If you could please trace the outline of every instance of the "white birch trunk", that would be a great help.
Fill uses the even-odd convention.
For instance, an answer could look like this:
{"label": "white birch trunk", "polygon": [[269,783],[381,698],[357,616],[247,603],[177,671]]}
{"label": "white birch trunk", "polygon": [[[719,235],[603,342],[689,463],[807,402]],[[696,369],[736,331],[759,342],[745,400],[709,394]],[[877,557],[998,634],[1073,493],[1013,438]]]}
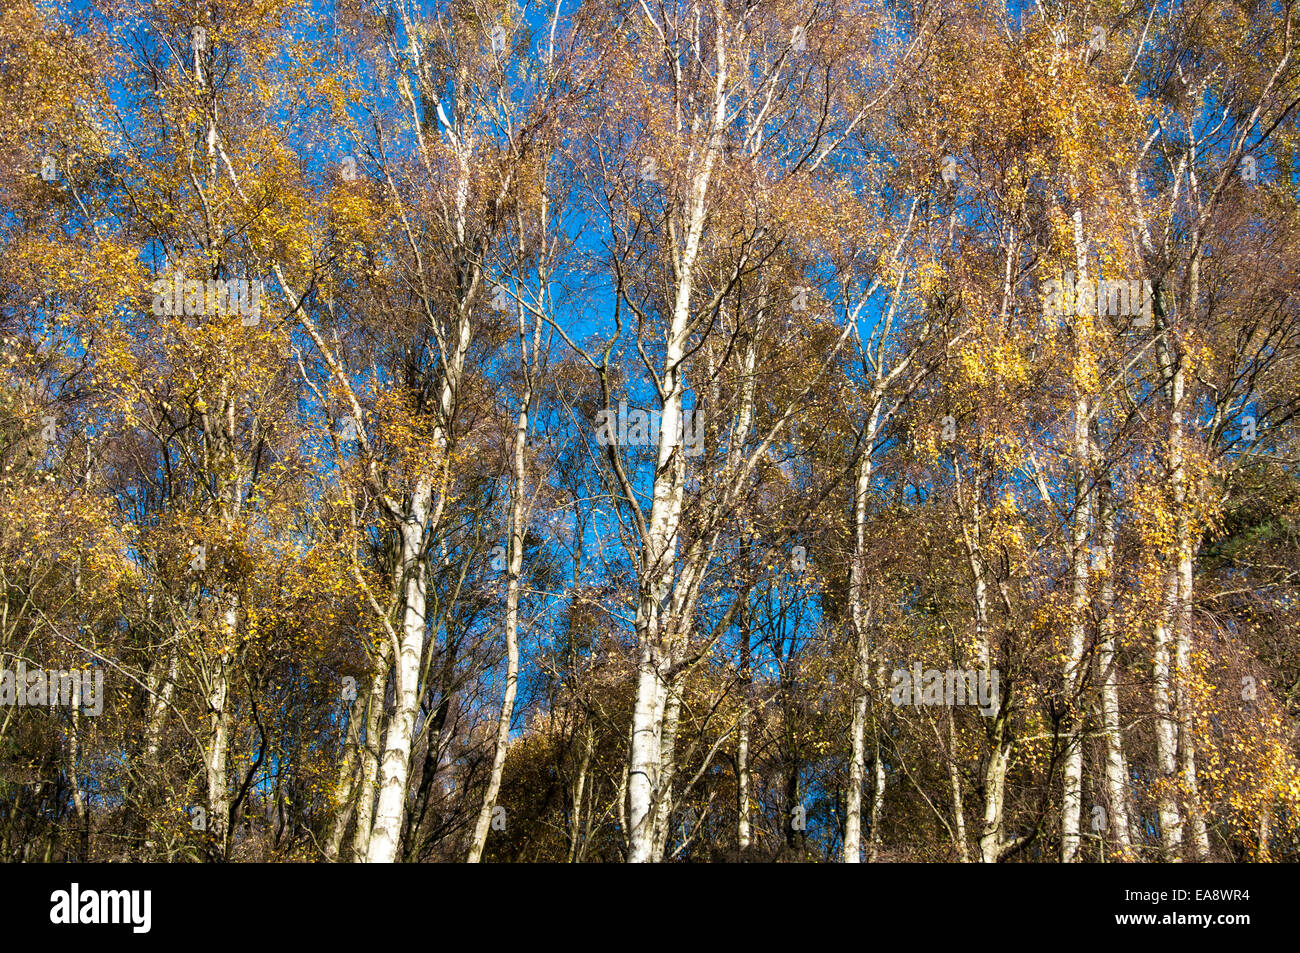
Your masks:
{"label": "white birch trunk", "polygon": [[336,784],[335,809],[323,852],[326,863],[334,863],[338,861],[347,826],[355,810],[355,796],[357,789],[358,761],[356,749],[350,744],[341,764]]}
{"label": "white birch trunk", "polygon": [[[1176,662],[1177,636],[1175,629],[1180,610],[1181,585],[1176,564],[1167,574],[1160,618],[1154,632],[1153,683],[1153,700],[1156,718],[1156,748],[1159,790],[1157,800],[1163,858],[1169,862],[1180,861],[1183,837],[1183,820],[1179,806],[1178,721]],[[1165,368],[1167,397],[1169,404],[1168,464],[1176,519],[1181,527],[1183,516],[1181,511],[1184,500],[1183,483],[1181,410],[1183,387],[1183,371],[1180,360],[1174,357],[1168,341],[1160,345],[1160,356]]]}
{"label": "white birch trunk", "polygon": [[1061,856],[1062,863],[1073,863],[1078,857],[1081,830],[1083,747],[1080,735],[1080,724],[1083,712],[1079,704],[1086,636],[1089,579],[1088,546],[1091,517],[1091,497],[1089,463],[1091,458],[1088,428],[1089,402],[1085,396],[1075,401],[1073,456],[1074,460],[1075,508],[1071,540],[1072,579],[1068,627],[1068,653],[1064,666],[1064,686],[1067,698],[1069,724],[1064,744]]}
{"label": "white birch trunk", "polygon": [[229,655],[223,654],[219,660],[208,697],[210,738],[207,756],[207,827],[219,854],[224,856],[227,843],[227,823],[229,816],[229,791],[227,778],[230,720],[228,705],[229,686],[228,675]]}
{"label": "white birch trunk", "polygon": [[886,774],[880,750],[878,731],[874,753],[872,801],[870,815],[871,824],[868,847],[868,861],[874,863],[877,859],[881,838],[880,818],[882,814],[886,787]]}
{"label": "white birch trunk", "polygon": [[1106,782],[1110,813],[1108,828],[1112,832],[1121,861],[1134,860],[1130,831],[1127,763],[1124,755],[1119,703],[1117,626],[1114,614],[1114,573],[1117,532],[1117,511],[1108,494],[1102,507],[1102,542],[1104,564],[1100,595],[1100,620],[1098,663],[1101,677],[1100,718],[1106,741]]}
{"label": "white birch trunk", "polygon": [[[1061,849],[1061,862],[1070,863],[1076,861],[1080,846],[1083,752],[1079,729],[1082,713],[1079,703],[1086,635],[1089,577],[1088,545],[1091,529],[1091,444],[1089,432],[1090,400],[1076,380],[1071,451],[1071,474],[1074,485],[1074,510],[1070,544],[1071,572],[1071,591],[1069,607],[1067,656],[1064,662],[1063,681],[1066,697],[1068,726],[1064,743]],[[1088,281],[1086,245],[1083,233],[1082,210],[1076,210],[1074,216],[1074,239],[1079,282],[1081,286]],[[1076,355],[1086,354],[1086,318],[1079,317],[1075,326]]]}
{"label": "white birch trunk", "polygon": [[751,845],[751,826],[750,813],[751,783],[749,758],[752,678],[749,616],[747,611],[742,621],[742,648],[740,698],[741,709],[737,729],[737,847],[742,857]]}
{"label": "white birch trunk", "polygon": [[638,664],[638,683],[634,710],[627,790],[628,808],[629,862],[643,863],[652,861],[653,843],[653,806],[659,795],[659,771],[660,733],[662,729],[665,688],[660,673],[661,661],[655,647],[648,643],[642,647]]}
{"label": "white birch trunk", "polygon": [[1005,781],[1009,758],[1009,748],[1003,745],[1002,713],[998,713],[994,733],[994,741],[985,774],[985,799],[982,831],[978,844],[981,863],[995,863],[1000,859],[1003,848],[1002,830],[1003,826],[1002,814],[1005,795]]}
{"label": "white birch trunk", "polygon": [[1208,832],[1200,799],[1196,763],[1195,715],[1186,687],[1191,678],[1191,620],[1193,577],[1193,559],[1188,530],[1184,527],[1181,534],[1178,572],[1179,582],[1179,610],[1177,620],[1176,668],[1178,683],[1178,706],[1182,781],[1187,793],[1187,820],[1189,827],[1192,861],[1203,862],[1209,858],[1209,845]]}
{"label": "white birch trunk", "polygon": [[[1190,700],[1192,632],[1191,622],[1194,582],[1194,559],[1197,546],[1188,512],[1188,492],[1184,442],[1187,438],[1181,414],[1182,368],[1180,363],[1178,375],[1175,430],[1177,456],[1174,478],[1175,500],[1179,510],[1177,527],[1178,559],[1178,601],[1175,621],[1177,636],[1176,660],[1177,702],[1181,751],[1182,781],[1187,793],[1187,820],[1190,826],[1190,839],[1193,861],[1203,862],[1209,857],[1209,841],[1199,791],[1196,764],[1195,713]],[[1193,316],[1199,314],[1199,255],[1194,253],[1189,266],[1188,309]]]}
{"label": "white birch trunk", "polygon": [[382,759],[380,788],[367,855],[369,863],[393,863],[397,858],[407,799],[407,784],[419,698],[420,665],[425,641],[426,595],[424,535],[430,511],[431,487],[421,480],[412,496],[409,511],[402,524],[400,563],[403,581],[403,619],[396,661],[396,690],[395,709],[389,722]]}
{"label": "white birch trunk", "polygon": [[[1004,689],[997,699],[990,736],[991,748],[985,768],[982,824],[977,843],[980,862],[995,863],[1000,860],[1007,845],[1003,835],[1003,808],[1005,796],[1005,781],[1010,759],[1010,745],[1007,741],[1007,710]],[[979,529],[983,515],[977,484],[972,489],[971,514],[962,524],[963,539],[972,573],[972,594],[977,647],[980,654],[980,666],[986,678],[991,676],[992,662],[986,570],[979,543]],[[955,470],[960,500],[961,488],[961,472],[959,466]]]}
{"label": "white birch trunk", "polygon": [[516,694],[519,659],[518,629],[520,582],[523,560],[525,495],[525,446],[528,422],[529,397],[525,395],[523,407],[518,416],[513,449],[513,476],[510,509],[510,528],[505,629],[507,656],[506,682],[503,700],[498,720],[493,759],[487,786],[477,820],[467,862],[476,863],[480,860],[490,828],[493,811],[501,782]]}
{"label": "white birch trunk", "polygon": [[872,443],[879,414],[879,402],[873,408],[864,439],[866,443],[856,469],[854,489],[854,551],[850,583],[850,603],[856,650],[855,659],[849,770],[842,858],[844,863],[858,863],[861,859],[861,803],[865,770],[865,737],[868,703],[868,684],[871,672],[870,643],[871,612],[867,603],[866,526],[867,504],[872,472]]}
{"label": "white birch trunk", "polygon": [[662,386],[664,397],[661,413],[651,511],[640,565],[640,592],[636,624],[639,647],[636,701],[634,705],[628,786],[629,856],[630,862],[651,862],[655,847],[654,811],[664,795],[660,777],[664,715],[668,692],[666,673],[671,660],[665,632],[674,621],[680,629],[678,639],[687,634],[688,619],[667,619],[675,578],[679,524],[684,492],[685,470],[682,441],[683,403],[685,384],[682,365],[690,316],[693,267],[698,252],[704,217],[703,182],[695,187],[700,192],[691,205],[691,225],[684,254],[671,324],[667,336]]}
{"label": "white birch trunk", "polygon": [[676,773],[676,764],[675,760],[677,733],[681,704],[681,694],[677,685],[669,685],[667,698],[664,705],[664,724],[661,733],[660,772],[660,795],[654,806],[653,815],[654,844],[652,854],[652,862],[661,862],[665,855],[671,822],[672,788]]}
{"label": "white birch trunk", "polygon": [[960,773],[956,756],[957,746],[953,711],[950,707],[947,712],[947,720],[949,751],[948,756],[950,783],[952,795],[954,819],[954,834],[959,861],[967,864],[970,860]]}
{"label": "white birch trunk", "polygon": [[375,804],[378,798],[378,785],[381,737],[387,690],[387,675],[391,652],[386,646],[381,646],[374,673],[371,678],[366,712],[364,745],[360,748],[359,791],[357,796],[356,821],[352,846],[352,858],[354,862],[362,862],[367,858],[372,830]]}
{"label": "white birch trunk", "polygon": [[145,762],[149,772],[155,772],[159,768],[161,741],[167,712],[171,705],[179,672],[179,655],[174,647],[169,653],[166,675],[158,675],[151,673],[147,682],[150,692],[149,711],[145,736]]}
{"label": "white birch trunk", "polygon": [[[1177,725],[1174,700],[1175,691],[1172,661],[1173,634],[1169,625],[1162,621],[1156,625],[1153,665],[1153,701],[1156,718],[1156,748],[1159,788],[1157,813],[1159,818],[1162,849],[1165,861],[1173,862],[1181,859],[1182,821],[1178,801]],[[1171,574],[1170,588],[1177,589],[1176,577]],[[1177,598],[1170,595],[1166,601]]]}

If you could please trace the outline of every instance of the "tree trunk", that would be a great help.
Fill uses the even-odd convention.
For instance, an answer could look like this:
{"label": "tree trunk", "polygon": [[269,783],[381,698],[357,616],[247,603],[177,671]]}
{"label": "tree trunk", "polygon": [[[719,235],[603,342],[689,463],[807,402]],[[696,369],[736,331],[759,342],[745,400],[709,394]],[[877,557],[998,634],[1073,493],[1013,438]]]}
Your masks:
{"label": "tree trunk", "polygon": [[864,436],[865,443],[856,468],[854,488],[854,550],[849,593],[851,616],[856,648],[854,674],[849,770],[842,858],[844,863],[859,863],[861,859],[861,803],[865,770],[865,735],[869,701],[871,616],[867,592],[867,506],[872,474],[872,448],[880,407],[878,400],[872,410]]}
{"label": "tree trunk", "polygon": [[396,860],[405,812],[407,783],[419,698],[420,665],[425,641],[426,593],[424,538],[431,503],[431,488],[421,481],[412,497],[409,512],[402,525],[400,563],[404,587],[403,620],[396,662],[396,708],[389,722],[382,759],[380,789],[366,862],[391,863]]}
{"label": "tree trunk", "polygon": [[740,714],[737,729],[737,754],[736,759],[737,781],[737,844],[739,854],[743,858],[751,845],[751,826],[750,815],[751,781],[749,760],[752,674],[751,665],[751,638],[749,613],[745,612],[741,622],[741,633]]}
{"label": "tree trunk", "polygon": [[648,638],[642,646],[638,663],[638,681],[633,713],[631,746],[627,787],[629,848],[629,862],[639,863],[651,862],[653,853],[653,806],[659,798],[659,775],[660,733],[662,729],[666,686],[660,673],[661,661],[657,649]]}
{"label": "tree trunk", "polygon": [[[1156,754],[1159,790],[1157,799],[1163,857],[1166,861],[1175,862],[1181,859],[1182,821],[1178,801],[1177,725],[1174,700],[1175,689],[1171,653],[1172,633],[1170,627],[1163,620],[1156,625],[1153,667],[1153,701],[1156,718]],[[1176,577],[1171,574],[1168,587],[1176,592],[1177,584]],[[1165,598],[1166,603],[1174,601],[1177,595],[1171,593]]]}
{"label": "tree trunk", "polygon": [[1177,622],[1176,670],[1182,781],[1187,793],[1187,818],[1190,828],[1190,844],[1193,860],[1199,862],[1207,861],[1209,854],[1208,833],[1200,800],[1196,763],[1195,712],[1188,687],[1192,677],[1191,668],[1192,633],[1190,619],[1192,607],[1193,572],[1193,554],[1188,532],[1184,527],[1179,549],[1179,608]]}
{"label": "tree trunk", "polygon": [[369,688],[365,719],[365,740],[360,750],[359,789],[357,800],[357,816],[352,848],[353,862],[363,862],[367,859],[373,824],[374,810],[378,795],[378,777],[382,728],[384,721],[391,650],[386,644],[380,646]]}
{"label": "tree trunk", "polygon": [[580,846],[585,844],[586,840],[583,819],[583,807],[587,792],[588,778],[594,747],[595,734],[593,726],[588,721],[583,728],[583,753],[575,783],[570,832],[570,842],[568,856],[569,863],[576,863],[580,858],[581,853]]}
{"label": "tree trunk", "polygon": [[[1068,645],[1063,674],[1067,728],[1064,743],[1061,855],[1062,863],[1075,862],[1080,847],[1083,753],[1080,732],[1082,709],[1080,705],[1086,635],[1089,577],[1088,544],[1091,532],[1092,509],[1090,416],[1091,402],[1079,377],[1082,369],[1071,368],[1075,391],[1071,460],[1074,506],[1070,546],[1071,570],[1071,589],[1068,624]],[[1076,209],[1074,216],[1074,239],[1079,285],[1087,283],[1087,245],[1084,238],[1082,209]],[[1074,325],[1075,355],[1079,361],[1088,353],[1089,319],[1085,316],[1077,316]]]}
{"label": "tree trunk", "polygon": [[1120,716],[1118,676],[1118,641],[1116,620],[1114,616],[1114,573],[1117,532],[1117,511],[1110,493],[1105,493],[1101,505],[1101,522],[1103,563],[1099,570],[1102,574],[1100,593],[1100,619],[1098,661],[1101,679],[1100,706],[1099,715],[1106,741],[1106,782],[1110,813],[1108,829],[1112,831],[1120,860],[1133,861],[1128,802],[1128,769],[1124,753]]}
{"label": "tree trunk", "polygon": [[518,417],[514,441],[512,489],[510,507],[510,528],[505,629],[507,660],[505,692],[498,721],[492,766],[470,847],[468,862],[476,863],[480,860],[490,828],[495,803],[500,787],[514,707],[519,661],[518,625],[520,588],[524,541],[524,511],[526,504],[525,465],[525,448],[528,420],[528,398],[526,395]]}
{"label": "tree trunk", "polygon": [[878,855],[881,838],[880,818],[882,813],[886,786],[886,774],[881,752],[878,729],[877,728],[873,764],[873,776],[872,801],[870,815],[870,829],[868,845],[868,861],[874,863]]}
{"label": "tree trunk", "polygon": [[210,740],[207,755],[207,828],[219,856],[225,857],[227,845],[227,830],[229,814],[229,792],[227,778],[230,720],[228,704],[229,687],[227,671],[230,656],[223,654],[220,658],[208,699]]}
{"label": "tree trunk", "polygon": [[985,788],[983,825],[978,844],[981,863],[995,863],[999,861],[1005,848],[1003,833],[1003,808],[1005,797],[1005,782],[1010,756],[1010,746],[1004,743],[1005,733],[1005,717],[1004,708],[1000,706],[995,718],[992,749],[985,773]]}
{"label": "tree trunk", "polygon": [[360,740],[354,713],[349,718],[346,744],[335,787],[335,809],[323,852],[326,862],[333,863],[338,861],[347,827],[355,810],[358,791],[359,755]]}
{"label": "tree trunk", "polygon": [[1075,507],[1071,540],[1072,579],[1068,626],[1068,654],[1064,662],[1063,681],[1066,696],[1067,728],[1064,744],[1061,855],[1062,863],[1077,861],[1081,840],[1083,746],[1079,732],[1084,711],[1081,702],[1089,588],[1089,549],[1092,494],[1090,482],[1089,400],[1081,396],[1076,400],[1074,419],[1073,469],[1075,488]]}
{"label": "tree trunk", "polygon": [[954,816],[954,833],[959,862],[966,863],[970,861],[963,801],[960,772],[958,767],[956,737],[953,711],[950,707],[947,712],[949,751],[948,757]]}
{"label": "tree trunk", "polygon": [[[1176,564],[1167,572],[1160,617],[1155,630],[1153,699],[1156,718],[1156,748],[1159,786],[1158,811],[1163,856],[1166,861],[1175,862],[1182,859],[1183,822],[1178,800],[1179,791],[1177,676],[1175,655],[1178,636],[1175,630],[1180,613],[1181,593],[1179,568]],[[1183,371],[1181,358],[1175,357],[1168,339],[1163,339],[1159,351],[1164,368],[1169,417],[1167,461],[1178,530],[1176,543],[1181,550],[1181,530],[1185,498],[1182,453],[1182,417]]]}
{"label": "tree trunk", "polygon": [[[688,614],[672,619],[670,606],[675,583],[679,526],[685,490],[685,461],[683,439],[684,366],[691,321],[694,274],[706,218],[706,200],[710,176],[719,149],[711,143],[704,151],[700,168],[689,178],[684,206],[684,241],[677,265],[670,323],[666,333],[663,368],[658,390],[663,395],[650,514],[638,569],[638,602],[636,626],[638,646],[637,689],[632,721],[628,785],[629,862],[649,862],[655,858],[655,811],[665,798],[661,775],[664,715],[669,688],[667,679],[672,643],[688,640],[691,623]],[[720,133],[725,123],[727,83],[724,46],[719,45],[711,132]]]}
{"label": "tree trunk", "polygon": [[673,805],[672,790],[676,772],[675,755],[681,704],[680,686],[670,684],[664,707],[664,723],[661,735],[662,742],[659,760],[660,766],[660,792],[653,809],[654,846],[651,859],[657,863],[664,859],[671,826],[671,813]]}

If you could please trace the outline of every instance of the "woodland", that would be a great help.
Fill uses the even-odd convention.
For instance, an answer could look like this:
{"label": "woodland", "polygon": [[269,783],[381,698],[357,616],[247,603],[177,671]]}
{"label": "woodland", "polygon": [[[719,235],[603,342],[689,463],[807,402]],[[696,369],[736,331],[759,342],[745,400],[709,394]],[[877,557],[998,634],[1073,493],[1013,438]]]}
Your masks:
{"label": "woodland", "polygon": [[[1300,8],[1287,0],[6,0],[0,3],[0,860],[35,862],[1272,862],[1300,860]],[[98,697],[57,690],[74,672]]]}

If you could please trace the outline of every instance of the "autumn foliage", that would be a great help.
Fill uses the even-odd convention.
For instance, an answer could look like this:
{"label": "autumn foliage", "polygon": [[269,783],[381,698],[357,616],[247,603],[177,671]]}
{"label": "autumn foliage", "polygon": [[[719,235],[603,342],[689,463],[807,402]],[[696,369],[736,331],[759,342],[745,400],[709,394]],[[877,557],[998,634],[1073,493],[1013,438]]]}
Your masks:
{"label": "autumn foliage", "polygon": [[[1300,859],[1300,291],[1300,13],[1291,2],[1002,4],[951,0],[584,2],[301,0],[9,0],[0,11],[0,858],[11,860],[322,861],[1279,861]],[[22,671],[103,672],[102,710],[32,699]]]}

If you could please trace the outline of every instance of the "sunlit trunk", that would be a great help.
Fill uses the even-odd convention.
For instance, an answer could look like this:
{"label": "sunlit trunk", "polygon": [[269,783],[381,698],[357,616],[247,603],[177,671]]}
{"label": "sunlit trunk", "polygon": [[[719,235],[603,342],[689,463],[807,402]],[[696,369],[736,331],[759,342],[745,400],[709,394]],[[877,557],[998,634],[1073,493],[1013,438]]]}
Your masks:
{"label": "sunlit trunk", "polygon": [[867,589],[867,507],[872,475],[872,446],[880,410],[878,401],[873,408],[864,435],[864,445],[856,468],[853,505],[854,521],[854,550],[851,568],[849,600],[856,652],[852,687],[853,693],[849,769],[842,860],[846,863],[858,863],[861,859],[861,805],[865,768],[865,736],[869,701],[871,618]]}
{"label": "sunlit trunk", "polygon": [[527,394],[517,420],[513,451],[513,472],[511,493],[506,612],[505,616],[506,676],[504,695],[498,719],[493,758],[488,781],[469,850],[468,863],[478,863],[485,846],[501,781],[509,739],[509,732],[514,709],[519,661],[518,621],[519,617],[520,579],[523,565],[525,489],[525,446],[528,422]]}
{"label": "sunlit trunk", "polygon": [[411,499],[409,512],[402,524],[400,562],[403,582],[403,619],[396,663],[396,689],[395,710],[389,722],[380,768],[381,774],[379,795],[367,855],[368,863],[391,863],[396,861],[407,799],[407,785],[419,698],[420,665],[425,641],[426,618],[426,593],[424,535],[429,514],[431,491],[427,483],[421,482]]}

